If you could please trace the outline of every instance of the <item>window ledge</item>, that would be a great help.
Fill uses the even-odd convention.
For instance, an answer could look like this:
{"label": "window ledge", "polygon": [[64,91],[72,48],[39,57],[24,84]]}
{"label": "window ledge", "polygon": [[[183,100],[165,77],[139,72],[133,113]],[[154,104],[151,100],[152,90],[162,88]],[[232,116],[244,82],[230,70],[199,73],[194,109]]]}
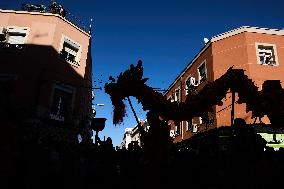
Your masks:
{"label": "window ledge", "polygon": [[4,43],[0,43],[0,50],[3,51],[18,51],[16,52],[23,51],[25,49],[25,45],[23,44],[14,44]]}
{"label": "window ledge", "polygon": [[59,55],[59,59],[65,62],[66,62],[72,66],[76,68],[78,68],[80,66],[79,62],[73,61],[68,60],[64,58]]}
{"label": "window ledge", "polygon": [[51,113],[50,116],[51,119],[58,121],[64,122],[64,117],[59,115],[56,115]]}
{"label": "window ledge", "polygon": [[275,67],[280,65],[276,63],[277,64],[264,64],[266,63],[262,64],[264,63],[259,63],[259,65],[264,66],[268,66]]}

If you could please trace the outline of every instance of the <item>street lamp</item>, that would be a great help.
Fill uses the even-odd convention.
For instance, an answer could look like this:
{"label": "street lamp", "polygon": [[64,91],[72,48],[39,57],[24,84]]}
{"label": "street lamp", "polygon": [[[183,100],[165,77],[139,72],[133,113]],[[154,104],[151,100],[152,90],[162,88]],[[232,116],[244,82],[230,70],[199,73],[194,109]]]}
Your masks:
{"label": "street lamp", "polygon": [[95,104],[97,105],[93,105],[93,117],[91,121],[91,128],[96,132],[95,137],[95,144],[98,145],[99,137],[98,138],[98,133],[104,129],[105,127],[105,121],[108,119],[104,118],[96,118],[95,115],[96,117],[96,112],[95,107],[98,106],[104,106],[104,104]]}
{"label": "street lamp", "polygon": [[91,128],[96,132],[95,137],[95,144],[98,145],[99,137],[98,138],[98,133],[104,129],[105,127],[105,121],[108,119],[104,118],[92,118]]}

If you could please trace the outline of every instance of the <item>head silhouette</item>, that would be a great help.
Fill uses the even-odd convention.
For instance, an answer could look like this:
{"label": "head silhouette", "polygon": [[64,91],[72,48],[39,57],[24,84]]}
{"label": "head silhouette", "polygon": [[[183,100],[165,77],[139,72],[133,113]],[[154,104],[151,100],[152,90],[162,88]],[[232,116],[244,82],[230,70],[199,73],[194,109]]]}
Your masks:
{"label": "head silhouette", "polygon": [[241,118],[236,118],[234,121],[234,126],[239,127],[244,127],[246,124],[245,120]]}

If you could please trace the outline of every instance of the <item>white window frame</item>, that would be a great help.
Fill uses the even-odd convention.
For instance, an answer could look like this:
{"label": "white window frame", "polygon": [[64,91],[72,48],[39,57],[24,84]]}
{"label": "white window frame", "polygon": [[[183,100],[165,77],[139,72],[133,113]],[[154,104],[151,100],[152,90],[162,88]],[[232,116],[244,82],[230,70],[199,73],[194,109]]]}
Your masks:
{"label": "white window frame", "polygon": [[[73,62],[65,59],[64,60],[73,66],[77,68],[80,66],[80,63],[82,51],[82,45],[77,42],[73,40],[69,37],[65,35],[62,35],[61,40],[61,42],[59,48],[59,53],[61,53],[62,52],[64,47],[64,43],[66,43],[66,41],[70,41],[70,43],[67,43],[76,49],[78,49],[77,53],[75,57],[75,61],[76,63]],[[73,43],[74,45],[71,44]],[[75,47],[76,46],[78,47]]]}
{"label": "white window frame", "polygon": [[[175,127],[175,135],[177,136],[182,135],[182,122],[179,122],[178,127],[176,124]],[[179,126],[179,131],[180,131],[178,134],[177,130],[178,132],[178,128]]]}
{"label": "white window frame", "polygon": [[[197,69],[198,73],[198,78],[199,84],[203,83],[204,81],[208,79],[207,68],[206,60],[204,60],[198,67]],[[199,82],[201,81],[201,75],[199,69],[204,63],[205,67],[205,72],[206,78],[203,82]]]}
{"label": "white window frame", "polygon": [[[261,43],[257,42],[255,43],[256,53],[257,59],[257,63],[264,66],[279,66],[277,51],[276,46],[275,44],[265,43]],[[260,60],[259,53],[259,46],[263,46],[272,47],[273,49],[275,60],[276,64],[274,65],[262,64]]]}
{"label": "white window frame", "polygon": [[171,94],[167,99],[168,102],[170,99],[170,102],[174,102],[174,98],[173,100]]}
{"label": "white window frame", "polygon": [[193,76],[191,75],[190,75],[186,78],[185,83],[185,94],[188,95],[189,94],[188,90],[187,81]]}
{"label": "white window frame", "polygon": [[50,98],[49,114],[50,118],[58,121],[65,121],[65,118],[58,117],[58,115],[55,115],[50,112],[51,111],[54,98],[54,95],[55,89],[58,89],[72,94],[71,105],[70,103],[70,107],[73,111],[73,106],[74,104],[76,91],[75,87],[67,86],[69,85],[59,84],[55,83],[53,86],[52,91]]}
{"label": "white window frame", "polygon": [[191,126],[188,121],[185,121],[186,125],[186,131],[190,131],[192,128],[193,123],[193,119],[191,119],[191,124],[192,122]]}
{"label": "white window frame", "polygon": [[[181,87],[180,86],[178,87],[174,90],[174,101],[179,102],[181,102]],[[176,91],[179,91],[179,96],[177,99]]]}
{"label": "white window frame", "polygon": [[[187,87],[187,82],[190,78],[194,78],[196,83],[196,78],[190,74],[186,79],[185,82],[185,95],[188,95],[189,94],[188,85]],[[199,81],[198,80],[196,85],[198,86]],[[196,87],[194,84],[193,87]]]}
{"label": "white window frame", "polygon": [[202,125],[203,123],[202,117],[198,117],[199,119],[199,124]]}
{"label": "white window frame", "polygon": [[189,125],[187,121],[185,121],[186,132],[187,131],[189,131],[188,125]]}
{"label": "white window frame", "polygon": [[[192,124],[192,133],[198,133],[198,124]],[[193,128],[196,127],[196,130]]]}

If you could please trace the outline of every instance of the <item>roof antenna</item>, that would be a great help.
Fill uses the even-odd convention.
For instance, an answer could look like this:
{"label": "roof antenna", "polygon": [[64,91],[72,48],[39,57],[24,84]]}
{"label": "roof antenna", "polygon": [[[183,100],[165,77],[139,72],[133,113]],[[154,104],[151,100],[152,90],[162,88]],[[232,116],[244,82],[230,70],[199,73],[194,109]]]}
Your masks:
{"label": "roof antenna", "polygon": [[209,39],[208,38],[204,38],[204,40],[205,46],[209,41]]}

